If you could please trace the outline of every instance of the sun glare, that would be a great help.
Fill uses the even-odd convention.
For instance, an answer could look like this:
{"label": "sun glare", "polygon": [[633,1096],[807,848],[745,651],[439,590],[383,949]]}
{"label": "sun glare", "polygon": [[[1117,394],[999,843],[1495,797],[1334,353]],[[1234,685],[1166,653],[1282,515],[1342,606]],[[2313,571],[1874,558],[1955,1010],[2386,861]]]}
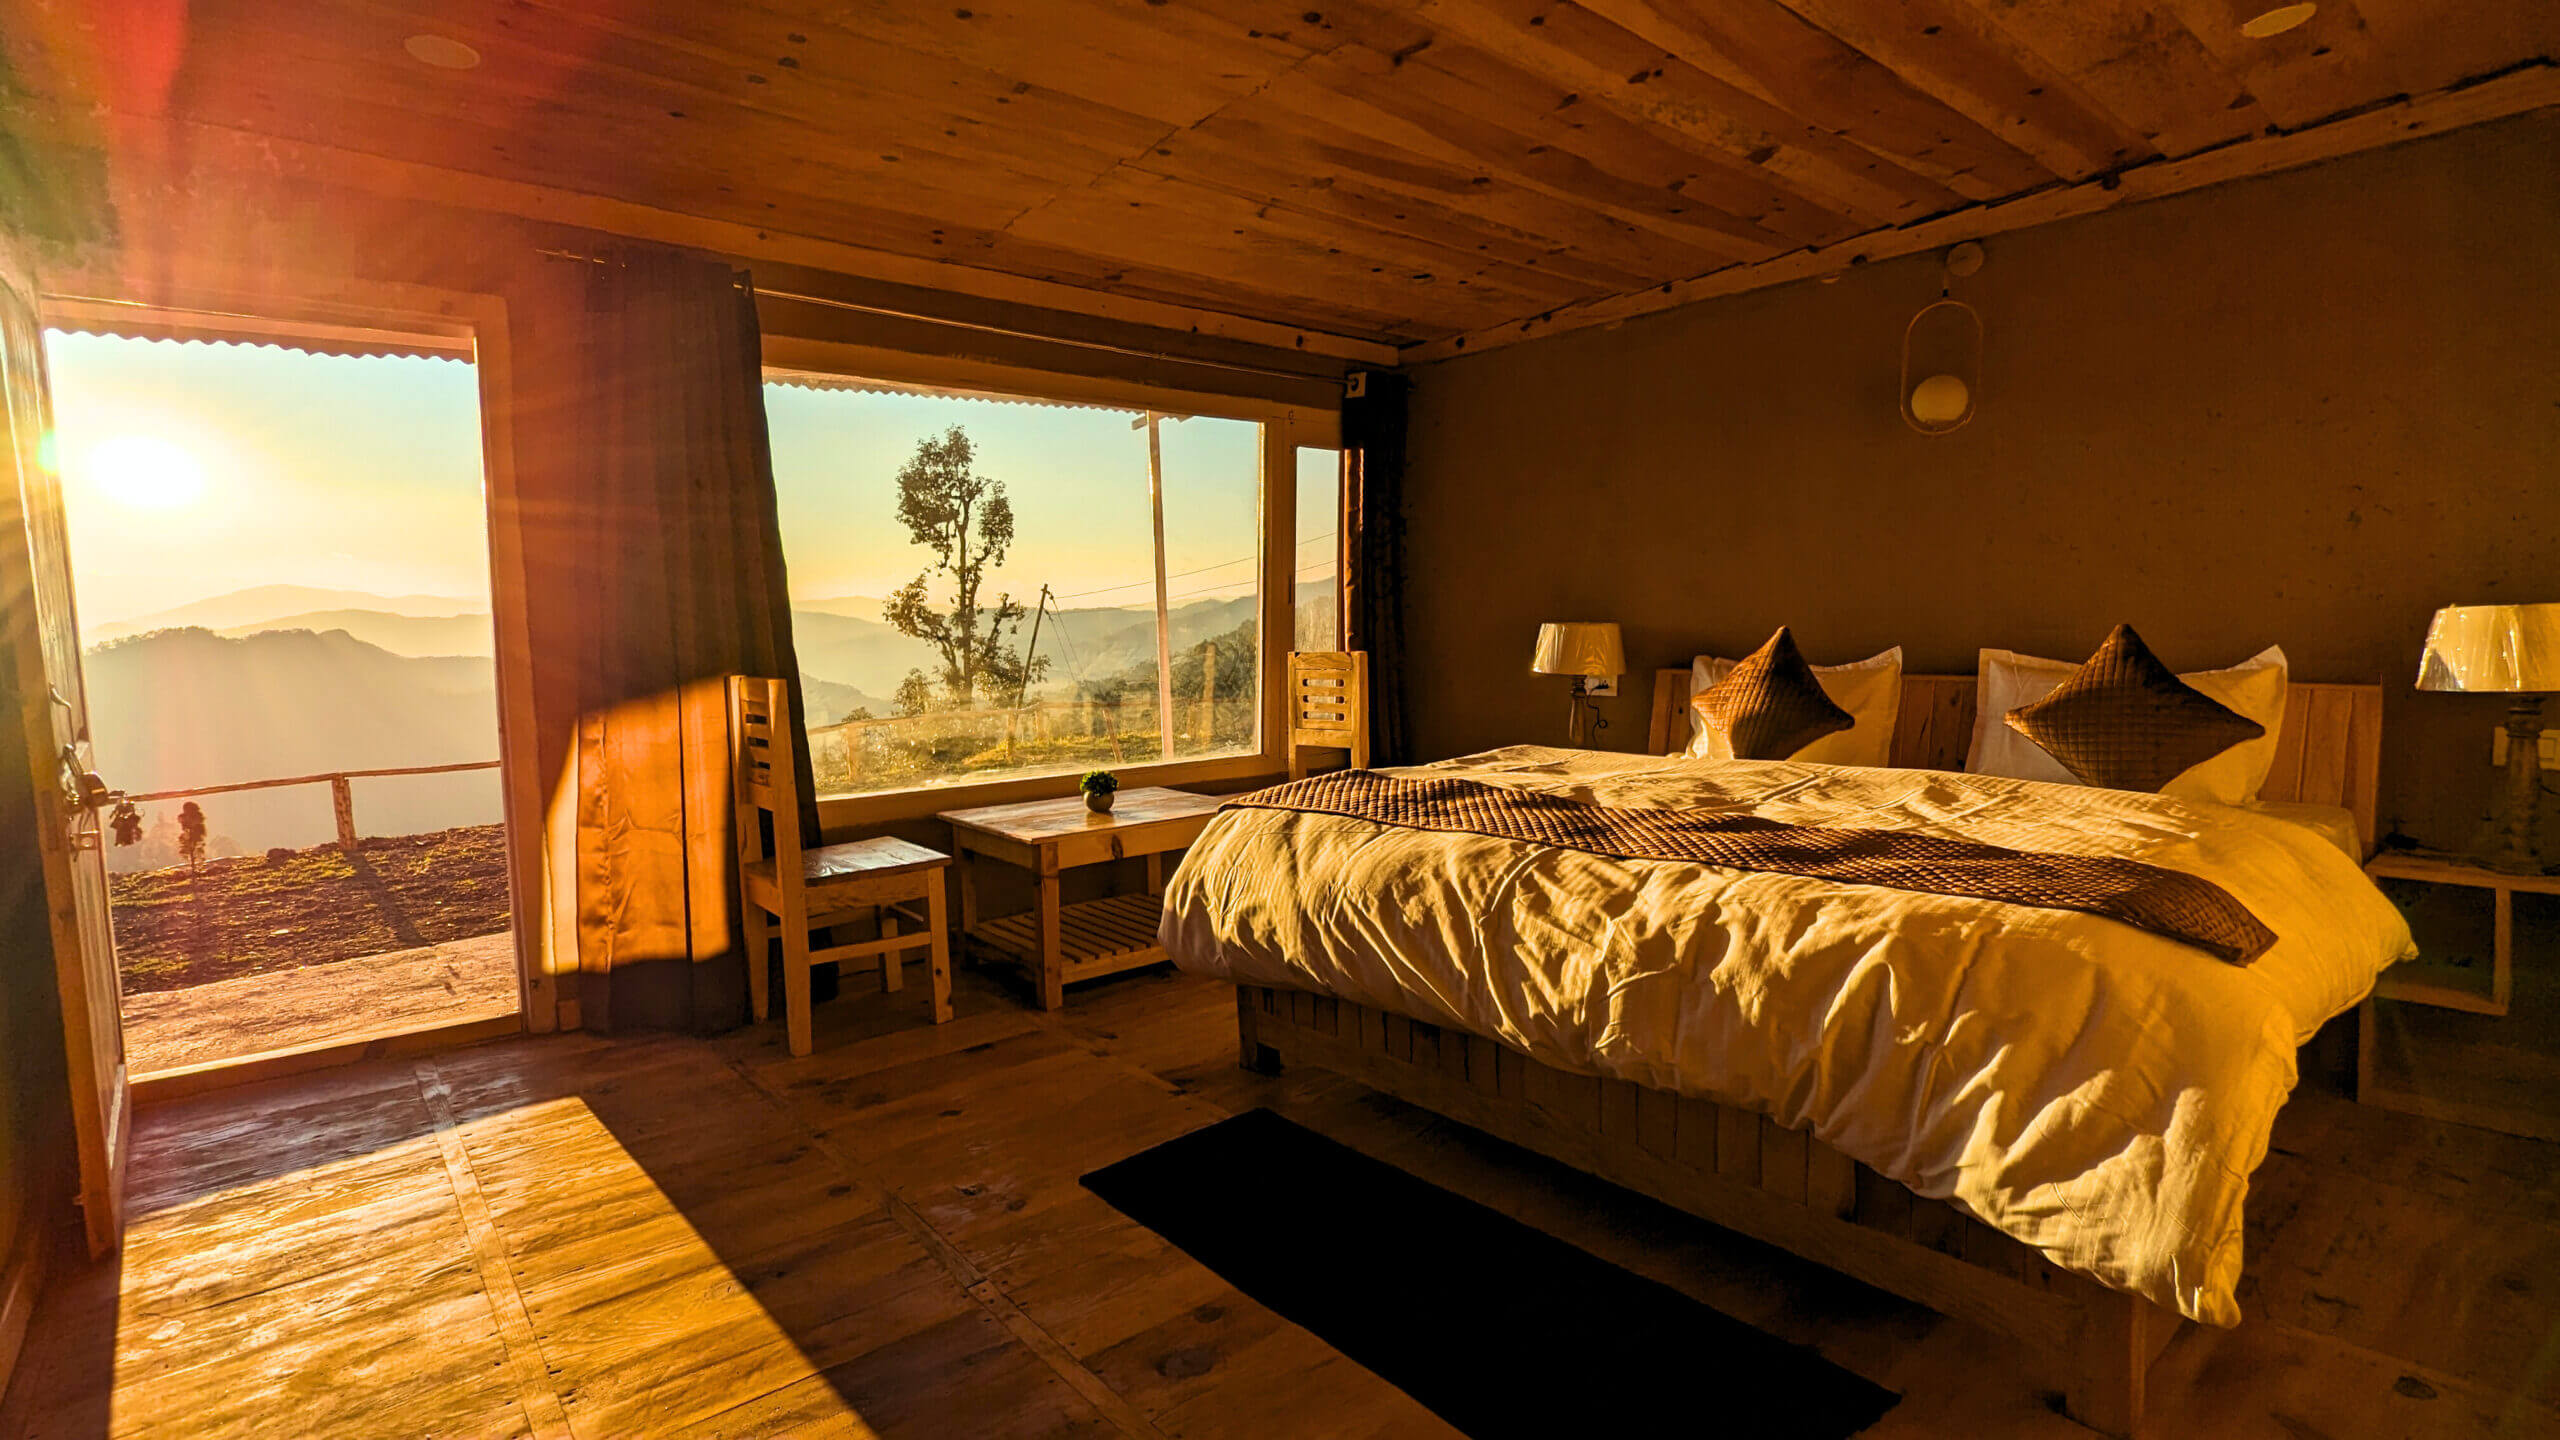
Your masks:
{"label": "sun glare", "polygon": [[89,450],[85,468],[88,480],[106,495],[130,507],[145,509],[170,509],[193,503],[203,491],[205,479],[202,465],[188,450],[166,439],[145,435],[124,435],[103,440]]}

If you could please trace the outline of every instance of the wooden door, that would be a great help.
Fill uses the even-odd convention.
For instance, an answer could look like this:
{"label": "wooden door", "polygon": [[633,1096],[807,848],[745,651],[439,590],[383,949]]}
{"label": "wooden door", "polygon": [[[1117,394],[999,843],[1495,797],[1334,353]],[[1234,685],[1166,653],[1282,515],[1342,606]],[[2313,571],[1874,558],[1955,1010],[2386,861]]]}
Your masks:
{"label": "wooden door", "polygon": [[5,387],[5,483],[0,483],[0,663],[7,671],[0,684],[19,704],[24,763],[32,765],[39,839],[65,1030],[85,1226],[93,1256],[115,1248],[122,1231],[123,1179],[129,1136],[129,1094],[99,808],[106,791],[94,772],[59,482],[43,443],[52,426],[43,347],[30,273],[0,241],[0,387]]}

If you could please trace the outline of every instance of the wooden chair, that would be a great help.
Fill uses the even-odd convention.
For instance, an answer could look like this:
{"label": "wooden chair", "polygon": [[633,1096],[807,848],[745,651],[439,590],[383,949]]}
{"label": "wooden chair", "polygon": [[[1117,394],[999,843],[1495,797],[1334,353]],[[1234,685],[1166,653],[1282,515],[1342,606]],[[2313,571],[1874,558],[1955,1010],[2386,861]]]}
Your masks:
{"label": "wooden chair", "polygon": [[1370,764],[1368,658],[1365,652],[1291,651],[1288,666],[1289,729],[1287,742],[1290,778],[1301,778],[1308,772],[1301,747],[1327,748],[1348,751],[1350,769],[1366,769]]}
{"label": "wooden chair", "polygon": [[[785,681],[733,675],[729,682],[740,905],[746,932],[753,1015],[760,1023],[769,1016],[768,938],[780,926],[789,1052],[797,1056],[811,1053],[811,968],[834,962],[842,975],[855,972],[854,961],[875,957],[886,992],[900,990],[906,950],[928,950],[935,1023],[952,1019],[944,872],[949,855],[891,837],[807,848],[801,842],[794,750],[799,734]],[[812,949],[811,933],[867,914],[876,915],[879,939]],[[762,817],[770,815],[772,844],[768,850]]]}

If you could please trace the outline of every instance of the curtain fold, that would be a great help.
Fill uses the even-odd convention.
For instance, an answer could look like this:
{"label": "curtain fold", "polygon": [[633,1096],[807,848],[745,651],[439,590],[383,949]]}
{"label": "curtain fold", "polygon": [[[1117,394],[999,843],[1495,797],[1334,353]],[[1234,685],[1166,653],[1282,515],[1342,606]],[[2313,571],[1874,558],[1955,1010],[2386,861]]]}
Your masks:
{"label": "curtain fold", "polygon": [[1409,738],[1404,691],[1404,593],[1405,535],[1404,490],[1408,382],[1403,375],[1373,372],[1366,376],[1365,394],[1345,399],[1341,415],[1343,446],[1343,648],[1367,652],[1370,681],[1369,715],[1374,765],[1410,763]]}
{"label": "curtain fold", "polygon": [[[670,252],[637,249],[604,260],[547,263],[519,304],[515,430],[538,728],[553,808],[569,807],[574,823],[552,826],[553,903],[573,908],[575,925],[555,929],[576,951],[551,963],[575,971],[579,1022],[587,1028],[717,1030],[745,1020],[746,972],[732,882],[735,848],[724,677],[733,673],[786,676],[800,701],[761,389],[761,348],[751,289],[731,267]],[[805,747],[799,749],[803,796],[811,793]],[[816,837],[814,806],[800,818],[804,836]]]}

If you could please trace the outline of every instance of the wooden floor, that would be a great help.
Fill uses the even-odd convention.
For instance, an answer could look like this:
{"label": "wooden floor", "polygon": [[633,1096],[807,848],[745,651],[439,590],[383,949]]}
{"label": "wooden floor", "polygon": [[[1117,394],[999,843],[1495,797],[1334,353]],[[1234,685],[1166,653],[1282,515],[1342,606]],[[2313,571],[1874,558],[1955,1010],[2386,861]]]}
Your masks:
{"label": "wooden floor", "polygon": [[[2086,1436],[2053,1410],[2022,1351],[1313,1072],[1265,1079],[1235,1069],[1230,991],[1156,970],[1082,987],[1052,1016],[984,976],[964,975],[954,1024],[924,1024],[923,986],[820,1006],[818,1052],[790,1061],[773,1026],[722,1039],[542,1037],[277,1081],[146,1110],[135,1153],[131,1236],[119,1261],[56,1278],[0,1420],[0,1436],[1235,1436],[1426,1436],[1452,1433],[1400,1393],[1267,1311],[1079,1188],[1081,1173],[1244,1108],[1263,1104],[1525,1219],[1905,1393],[1872,1436]],[[2187,1328],[2156,1373],[2156,1435],[2285,1439],[2560,1435],[2560,1148],[2305,1096],[2290,1111],[2254,1194],[2247,1326],[2229,1334]],[[1378,1276],[1376,1298],[1430,1323],[1434,1299]],[[1595,1398],[1594,1435],[1633,1423]]]}

